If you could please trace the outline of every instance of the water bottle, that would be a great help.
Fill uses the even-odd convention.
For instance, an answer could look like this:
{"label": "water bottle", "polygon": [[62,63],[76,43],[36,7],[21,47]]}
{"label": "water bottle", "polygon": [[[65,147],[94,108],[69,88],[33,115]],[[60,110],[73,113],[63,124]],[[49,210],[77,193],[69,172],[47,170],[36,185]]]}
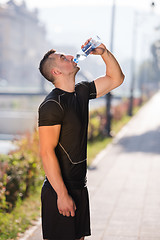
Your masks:
{"label": "water bottle", "polygon": [[96,48],[101,44],[101,39],[97,36],[96,36],[92,38],[91,39],[88,44],[83,47],[76,55],[76,57],[72,60],[76,63],[80,62],[78,61],[80,60],[84,60],[90,53],[92,51]]}

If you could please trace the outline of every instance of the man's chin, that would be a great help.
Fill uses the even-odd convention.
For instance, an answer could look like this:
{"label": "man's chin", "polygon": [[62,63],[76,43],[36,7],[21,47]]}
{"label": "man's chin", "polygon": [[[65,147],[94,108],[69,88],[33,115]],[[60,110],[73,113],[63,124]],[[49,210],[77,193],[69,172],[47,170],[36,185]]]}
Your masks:
{"label": "man's chin", "polygon": [[77,73],[80,69],[80,67],[78,66],[76,67],[77,71],[76,71]]}
{"label": "man's chin", "polygon": [[79,65],[78,67],[77,65],[74,70],[74,75],[78,74],[77,73],[80,69]]}

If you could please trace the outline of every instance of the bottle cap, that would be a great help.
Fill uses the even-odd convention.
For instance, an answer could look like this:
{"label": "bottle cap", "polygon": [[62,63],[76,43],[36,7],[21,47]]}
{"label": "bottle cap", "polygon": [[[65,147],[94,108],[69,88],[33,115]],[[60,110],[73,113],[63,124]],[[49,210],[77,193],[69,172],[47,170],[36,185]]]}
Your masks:
{"label": "bottle cap", "polygon": [[72,60],[76,63],[78,63],[78,59],[76,58],[75,58]]}

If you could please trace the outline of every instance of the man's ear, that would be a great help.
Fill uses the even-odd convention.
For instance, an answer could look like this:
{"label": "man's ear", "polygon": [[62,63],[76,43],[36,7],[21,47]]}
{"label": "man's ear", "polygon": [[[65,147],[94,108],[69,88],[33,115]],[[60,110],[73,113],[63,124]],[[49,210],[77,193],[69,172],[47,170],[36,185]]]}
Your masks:
{"label": "man's ear", "polygon": [[61,73],[58,69],[54,68],[51,70],[52,75],[57,76],[61,74]]}

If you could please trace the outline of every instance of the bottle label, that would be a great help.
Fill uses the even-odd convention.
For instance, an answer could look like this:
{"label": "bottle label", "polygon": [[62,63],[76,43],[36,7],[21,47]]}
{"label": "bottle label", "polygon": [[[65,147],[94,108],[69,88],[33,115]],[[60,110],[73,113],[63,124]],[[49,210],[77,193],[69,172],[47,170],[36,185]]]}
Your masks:
{"label": "bottle label", "polygon": [[90,54],[91,51],[95,49],[94,45],[93,44],[92,42],[91,44],[91,40],[87,45],[82,48],[83,53],[84,52],[86,56]]}
{"label": "bottle label", "polygon": [[96,48],[101,44],[100,39],[98,36],[95,36],[95,37],[91,39],[89,43],[85,46],[77,53],[75,58],[72,60],[76,63],[78,63],[79,60],[82,60],[86,58],[90,53],[92,51]]}

